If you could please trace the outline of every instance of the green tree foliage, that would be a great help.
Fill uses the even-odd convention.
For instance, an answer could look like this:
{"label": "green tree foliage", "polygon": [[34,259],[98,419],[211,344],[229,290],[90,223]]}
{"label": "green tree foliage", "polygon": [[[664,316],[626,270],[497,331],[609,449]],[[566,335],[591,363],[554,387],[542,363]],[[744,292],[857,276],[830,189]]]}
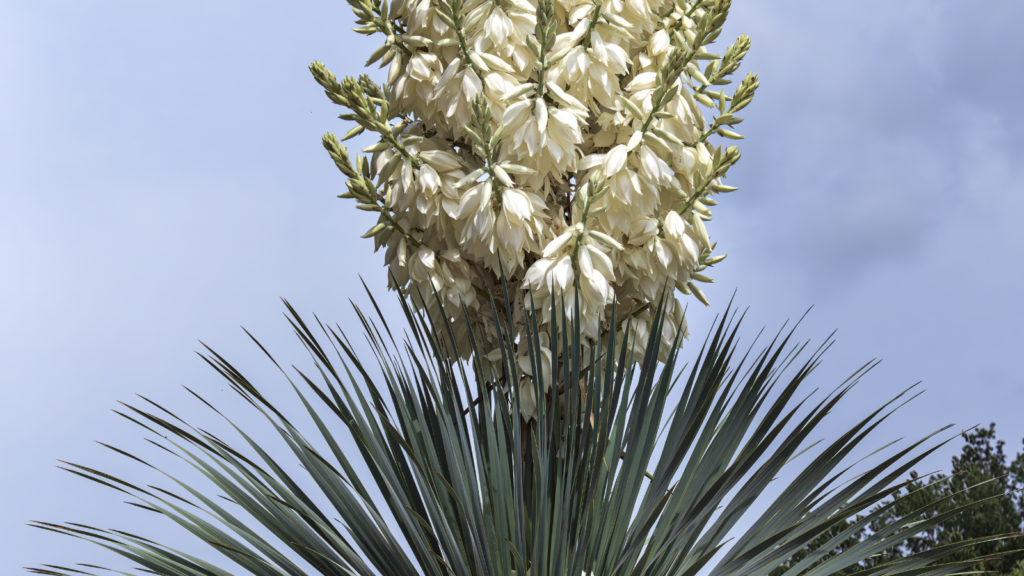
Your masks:
{"label": "green tree foliage", "polygon": [[[861,543],[867,531],[866,527],[853,528],[857,522],[863,521],[863,515],[852,519],[844,519],[817,538],[802,550],[798,551],[789,559],[771,572],[770,576],[782,576],[799,564],[805,563],[808,556],[823,549],[828,551],[820,562],[824,562],[844,552]],[[867,561],[862,561],[832,573],[837,576],[846,576],[861,571]],[[853,533],[840,540],[829,545],[836,537],[852,529],[854,529]]]}
{"label": "green tree foliage", "polygon": [[[1005,442],[997,439],[993,422],[988,428],[979,428],[965,432],[962,436],[966,442],[960,454],[952,458],[951,475],[933,474],[925,481],[912,472],[913,483],[908,488],[908,492],[899,496],[889,516],[871,525],[874,530],[927,502],[940,502],[932,514],[941,513],[961,505],[978,503],[973,508],[953,517],[950,521],[921,532],[887,553],[893,556],[901,556],[971,539],[981,534],[988,535],[1021,533],[1024,522],[1024,499],[1020,490],[1024,487],[1024,452],[1019,453],[1009,462],[1004,451]],[[1020,551],[1022,539],[1018,538],[980,544],[962,549],[950,556],[959,559],[984,556],[1009,550],[1019,550],[1000,558],[982,563],[976,569],[1006,574],[1010,574],[1018,563],[1024,559],[1024,552]]]}
{"label": "green tree foliage", "polygon": [[[932,474],[925,480],[916,472],[910,472],[910,483],[890,500],[874,509],[881,514],[862,529],[831,548],[830,555],[838,555],[900,519],[932,504],[932,509],[920,517],[929,519],[968,504],[972,507],[942,523],[908,537],[899,544],[844,570],[843,575],[851,574],[898,559],[971,540],[983,536],[1019,534],[1023,537],[982,542],[958,549],[948,556],[952,559],[961,560],[1002,555],[978,564],[974,569],[1011,576],[1024,576],[1024,493],[1024,450],[1009,462],[1004,451],[1005,442],[997,439],[993,422],[988,428],[973,429],[961,434],[966,443],[958,456],[953,457],[950,475]],[[772,576],[780,576],[799,560],[828,543],[833,536],[863,517],[848,520],[817,539],[788,562],[774,571]]]}
{"label": "green tree foliage", "polygon": [[1009,576],[1024,576],[1024,559],[1020,559],[1011,571]]}

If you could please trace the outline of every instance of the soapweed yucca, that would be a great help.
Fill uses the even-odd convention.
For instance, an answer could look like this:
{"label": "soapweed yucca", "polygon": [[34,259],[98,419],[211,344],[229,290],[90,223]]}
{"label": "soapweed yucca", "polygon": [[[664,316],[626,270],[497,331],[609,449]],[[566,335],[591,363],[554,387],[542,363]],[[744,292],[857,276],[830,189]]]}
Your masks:
{"label": "soapweed yucca", "polygon": [[[364,365],[341,328],[306,323],[286,301],[292,327],[314,359],[315,370],[298,373],[292,382],[316,429],[301,431],[228,361],[211,350],[205,358],[275,429],[292,453],[272,454],[239,428],[243,448],[183,422],[162,409],[131,407],[126,416],[165,439],[159,444],[194,465],[212,484],[203,488],[179,481],[177,491],[137,486],[114,475],[71,463],[70,471],[133,496],[136,506],[169,518],[231,561],[223,568],[137,535],[75,523],[36,522],[34,526],[92,541],[132,561],[142,572],[178,576],[221,576],[241,572],[263,576],[338,575],[586,575],[762,576],[787,565],[785,576],[824,576],[855,566],[904,539],[935,526],[967,507],[928,517],[936,502],[894,521],[836,554],[835,547],[888,511],[907,471],[940,446],[923,447],[934,432],[858,475],[845,460],[909,392],[901,392],[823,448],[810,462],[795,463],[812,431],[841,404],[870,363],[822,399],[798,395],[798,388],[817,366],[825,345],[801,361],[807,347],[781,332],[764,350],[739,353],[736,334],[743,317],[727,309],[687,368],[680,368],[678,341],[664,363],[658,362],[660,338],[649,339],[640,364],[632,361],[630,342],[583,348],[578,316],[552,304],[544,355],[535,317],[525,335],[538,402],[535,420],[520,417],[521,387],[507,385],[522,376],[509,336],[510,306],[491,301],[491,313],[501,335],[502,371],[488,382],[480,363],[456,363],[445,348],[453,345],[451,325],[436,325],[402,299],[408,338],[397,342],[382,315],[378,323],[359,314],[378,367]],[[941,576],[963,570],[983,559],[942,564],[942,558],[972,543],[962,542],[884,562],[864,563],[863,575]],[[52,575],[95,574],[99,566],[46,566],[30,571]],[[791,479],[770,503],[757,500],[779,474]],[[319,451],[306,436],[312,432],[329,451]],[[150,466],[143,459],[113,447],[138,465]],[[325,509],[314,504],[313,493],[331,504]],[[654,316],[656,329],[667,319],[659,309]],[[799,469],[784,474],[787,463]]]}

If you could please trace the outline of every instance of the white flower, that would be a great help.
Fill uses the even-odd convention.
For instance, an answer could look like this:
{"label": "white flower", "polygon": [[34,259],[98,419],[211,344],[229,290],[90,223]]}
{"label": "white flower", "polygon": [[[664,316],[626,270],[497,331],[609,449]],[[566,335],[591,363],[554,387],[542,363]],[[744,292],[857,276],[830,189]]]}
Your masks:
{"label": "white flower", "polygon": [[392,206],[399,211],[416,211],[422,216],[422,226],[435,226],[435,219],[443,214],[447,220],[455,216],[459,203],[459,195],[454,185],[465,176],[460,159],[450,152],[439,150],[419,150],[424,146],[441,144],[432,140],[408,147],[422,160],[418,168],[414,166],[412,159],[408,159],[389,151],[380,154],[377,159],[377,172],[389,172],[392,189]]}
{"label": "white flower", "polygon": [[571,258],[568,253],[556,258],[544,258],[535,262],[526,273],[523,283],[524,289],[532,289],[535,293],[542,294],[562,293],[571,286],[574,276]]}
{"label": "white flower", "polygon": [[410,278],[416,282],[428,282],[434,270],[435,255],[433,251],[424,246],[420,246],[417,250],[415,254],[410,260],[409,264]]}
{"label": "white flower", "polygon": [[605,158],[603,167],[605,175],[611,177],[619,173],[625,165],[628,153],[624,146],[620,144],[612,148],[607,154]]}
{"label": "white flower", "polygon": [[544,208],[544,202],[534,194],[513,188],[504,188],[501,193],[501,210],[496,220],[498,244],[503,266],[507,274],[514,274],[523,262],[527,245],[534,251],[540,233],[539,227],[544,220],[535,214]]}
{"label": "white flower", "polygon": [[660,55],[668,52],[671,46],[671,40],[668,31],[665,29],[660,29],[653,34],[650,39],[648,45],[648,51],[653,55]]}
{"label": "white flower", "polygon": [[483,82],[474,70],[468,66],[460,59],[456,58],[450,62],[440,77],[428,102],[432,102],[432,107],[440,114],[434,118],[435,125],[447,132],[461,133],[469,124],[472,112],[472,100],[483,91]]}
{"label": "white flower", "polygon": [[519,190],[512,188],[506,188],[502,194],[502,203],[503,213],[509,221],[518,224],[531,219],[533,214],[533,204],[527,194]]}
{"label": "white flower", "polygon": [[[659,341],[658,359],[663,362],[667,361],[673,350],[672,346],[677,338],[684,339],[689,336],[688,328],[683,306],[675,297],[665,299],[665,314]],[[624,332],[628,323],[630,326],[631,352],[635,361],[642,361],[645,352],[648,345],[651,334],[650,330],[653,319],[654,310],[648,309],[620,322],[619,331]]]}
{"label": "white flower", "polygon": [[495,216],[491,205],[492,187],[491,181],[487,180],[472,187],[462,197],[456,217],[460,220],[465,220],[461,240],[465,244],[471,246],[485,246],[493,255],[495,248],[493,234]]}
{"label": "white flower", "polygon": [[[544,383],[544,392],[546,393],[550,390],[552,382],[552,353],[550,347],[549,334],[543,333],[537,336],[539,346],[540,356],[533,360],[538,363],[541,369],[541,379]],[[526,375],[533,377],[534,373],[532,364],[529,353],[529,345],[524,342],[520,342],[520,352],[516,357],[518,368]]]}
{"label": "white flower", "polygon": [[566,109],[550,106],[541,98],[521,100],[507,107],[504,115],[505,131],[503,139],[507,147],[505,154],[514,162],[528,165],[538,173],[532,180],[541,180],[549,175],[562,174],[574,168],[579,155],[578,145],[582,142],[581,123],[586,114],[578,109]]}
{"label": "white flower", "polygon": [[528,421],[532,419],[536,419],[538,413],[537,404],[537,396],[536,389],[538,385],[534,383],[533,379],[529,377],[525,377],[520,380],[519,388],[520,412],[524,419]]}
{"label": "white flower", "polygon": [[[593,99],[601,105],[610,108],[615,108],[615,97],[619,92],[618,77],[628,72],[629,59],[626,50],[617,44],[605,41],[601,33],[595,30],[591,35],[591,46],[588,51],[581,45],[572,47],[560,64],[562,80],[570,86],[569,92],[578,99],[586,103]],[[576,27],[577,32],[583,34],[589,26],[589,19],[583,19]],[[563,47],[559,45],[556,50]]]}
{"label": "white flower", "polygon": [[573,240],[574,236],[578,230],[578,229],[574,227],[560,235],[551,241],[544,249],[542,253],[543,258],[550,258]]}
{"label": "white flower", "polygon": [[674,175],[672,170],[667,163],[646,145],[641,145],[638,149],[640,161],[640,176],[655,186],[665,186],[670,184]]}
{"label": "white flower", "polygon": [[586,310],[603,310],[606,305],[610,304],[614,297],[614,292],[609,281],[615,278],[608,258],[598,251],[594,250],[591,257],[592,250],[586,245],[581,244],[578,254],[581,280],[580,285],[583,302]]}
{"label": "white flower", "polygon": [[451,307],[454,312],[460,311],[461,307],[477,308],[479,304],[476,293],[472,286],[472,272],[457,249],[449,249],[438,254],[439,257],[435,258],[435,267],[433,277],[435,281],[435,288],[444,302]]}

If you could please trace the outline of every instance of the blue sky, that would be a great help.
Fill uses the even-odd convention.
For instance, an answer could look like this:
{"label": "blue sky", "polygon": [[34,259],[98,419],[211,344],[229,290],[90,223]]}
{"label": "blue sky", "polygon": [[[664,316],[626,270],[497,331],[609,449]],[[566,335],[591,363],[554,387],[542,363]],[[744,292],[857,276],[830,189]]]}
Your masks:
{"label": "blue sky", "polygon": [[[193,352],[206,342],[290,401],[282,380],[237,327],[243,325],[288,363],[309,363],[280,315],[283,295],[302,312],[354,327],[348,299],[366,304],[358,276],[382,294],[385,276],[371,244],[357,238],[372,222],[337,195],[343,180],[318,143],[323,132],[346,129],[305,68],[315,58],[339,75],[358,74],[373,45],[349,31],[351,15],[344,2],[80,2],[39,0],[6,3],[0,26],[0,256],[4,274],[0,295],[7,305],[0,331],[6,413],[0,424],[0,484],[7,495],[0,531],[10,548],[3,567],[109,559],[102,551],[26,528],[27,519],[94,522],[111,527],[146,526],[144,535],[175,541],[175,528],[141,518],[112,493],[54,469],[58,458],[135,475],[138,471],[91,442],[98,439],[147,454],[140,435],[108,410],[141,393],[204,425],[212,419],[179,386],[184,384],[233,409],[241,422],[256,423]],[[1020,100],[1023,4],[1006,0],[980,4],[939,0],[837,2],[736,0],[723,40],[748,32],[754,44],[744,69],[759,72],[762,86],[744,124],[743,159],[729,180],[741,190],[721,200],[711,230],[730,257],[715,269],[710,311],[691,304],[691,331],[702,334],[736,289],[738,303],[749,307],[748,328],[774,328],[815,306],[798,334],[819,341],[836,327],[838,340],[812,383],[829,390],[867,359],[884,358],[821,432],[828,439],[897,391],[922,379],[927,391],[878,432],[875,446],[900,437],[916,438],[948,423],[963,427],[994,421],[1011,454],[1022,449],[1024,385],[1019,367],[1024,309],[1019,293],[1024,276],[1024,208]],[[918,470],[946,469],[961,441],[955,440]]]}

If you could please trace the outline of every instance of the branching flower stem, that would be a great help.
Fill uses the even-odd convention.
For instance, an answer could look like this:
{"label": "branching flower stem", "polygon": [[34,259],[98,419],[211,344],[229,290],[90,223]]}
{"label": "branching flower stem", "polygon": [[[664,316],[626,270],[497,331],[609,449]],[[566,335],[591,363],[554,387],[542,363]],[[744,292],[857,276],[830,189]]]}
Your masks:
{"label": "branching flower stem", "polygon": [[392,45],[400,49],[403,53],[405,57],[411,57],[413,52],[404,44],[398,41],[398,35],[392,25],[391,21],[380,17],[376,17],[374,22],[388,38]]}
{"label": "branching flower stem", "polygon": [[538,77],[538,81],[536,85],[536,93],[538,98],[543,98],[546,91],[546,83],[545,79],[548,66],[554,62],[549,62],[549,52],[554,45],[557,27],[554,18],[554,9],[552,0],[540,0],[537,6],[535,32],[535,45],[528,45],[537,60],[536,68]]}
{"label": "branching flower stem", "polygon": [[[696,56],[700,48],[711,39],[715,37],[724,22],[731,4],[731,0],[720,0],[709,11],[705,13],[698,31],[695,35],[691,46],[682,55],[681,48],[677,47],[670,54],[664,68],[658,72],[658,84],[652,102],[652,110],[645,120],[641,128],[641,138],[646,135],[658,113],[663,111],[665,106],[675,94],[674,90],[676,83],[684,70]],[[694,9],[700,3],[694,3]]]}
{"label": "branching flower stem", "polygon": [[583,41],[583,46],[589,49],[591,42],[591,36],[597,24],[601,14],[601,9],[603,4],[603,0],[597,0],[595,3],[593,13],[589,22],[587,31]]}
{"label": "branching flower stem", "polygon": [[483,77],[484,71],[478,69],[470,57],[470,50],[467,44],[465,36],[462,29],[458,27],[453,29],[457,37],[461,51],[463,55],[466,66],[474,71],[477,76],[481,78]]}
{"label": "branching flower stem", "polygon": [[393,135],[390,130],[385,130],[380,132],[389,145],[401,155],[412,163],[413,167],[418,169],[421,165],[419,158],[409,152]]}
{"label": "branching flower stem", "polygon": [[710,172],[688,201],[685,206],[678,211],[679,214],[684,214],[699,200],[707,193],[709,188],[714,180],[724,175],[729,168],[738,161],[741,155],[737,148],[734,146],[729,148],[722,152],[716,151],[714,163]]}
{"label": "branching flower stem", "polygon": [[461,12],[462,4],[461,0],[452,0],[449,2],[438,2],[437,15],[454,33],[459,46],[463,62],[467,68],[471,69],[478,77],[482,78],[485,71],[476,66],[471,57],[471,51],[466,40],[464,27],[466,26],[466,20],[464,16]]}
{"label": "branching flower stem", "polygon": [[[360,169],[365,161],[361,156],[357,156],[357,166],[352,165],[347,149],[339,142],[334,134],[328,133],[323,138],[322,142],[341,172],[350,179],[347,182],[348,188],[347,192],[339,196],[343,198],[355,198],[360,204],[356,207],[362,210],[380,213],[387,223],[387,227],[391,228],[400,233],[410,243],[417,247],[422,244],[394,218],[391,208],[387,206],[386,199],[381,197],[377,192],[376,187],[371,179],[363,174]],[[378,223],[371,231],[383,225]]]}
{"label": "branching flower stem", "polygon": [[381,214],[387,220],[391,227],[401,234],[407,241],[415,247],[419,248],[422,244],[417,240],[407,231],[392,217],[390,209],[382,205]]}

